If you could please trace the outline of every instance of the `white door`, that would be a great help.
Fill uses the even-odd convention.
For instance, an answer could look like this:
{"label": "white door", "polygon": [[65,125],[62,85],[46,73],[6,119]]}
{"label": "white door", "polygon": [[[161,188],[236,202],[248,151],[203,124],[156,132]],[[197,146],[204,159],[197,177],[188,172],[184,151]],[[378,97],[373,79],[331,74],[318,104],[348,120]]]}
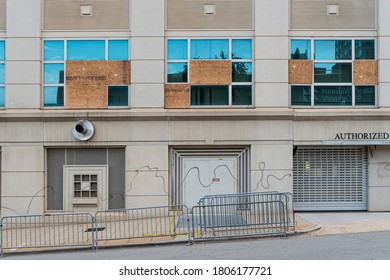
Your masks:
{"label": "white door", "polygon": [[207,157],[203,158],[187,158],[183,159],[182,177],[183,199],[184,204],[188,207],[192,207],[196,205],[201,198],[207,195],[237,193],[237,158],[226,158]]}

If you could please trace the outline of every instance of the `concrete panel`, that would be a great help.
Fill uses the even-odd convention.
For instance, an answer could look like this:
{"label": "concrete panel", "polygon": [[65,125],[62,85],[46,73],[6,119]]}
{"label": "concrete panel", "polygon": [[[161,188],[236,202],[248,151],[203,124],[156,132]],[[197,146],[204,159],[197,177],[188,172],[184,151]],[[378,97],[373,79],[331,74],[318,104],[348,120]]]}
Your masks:
{"label": "concrete panel", "polygon": [[41,34],[41,0],[31,0],[27,1],[23,0],[10,0],[12,1],[7,1],[6,10],[7,15],[6,19],[7,23],[7,37],[34,37],[39,38]]}
{"label": "concrete panel", "polygon": [[255,82],[260,83],[264,82],[265,83],[288,83],[288,60],[256,60],[255,63],[256,70],[255,75]]}
{"label": "concrete panel", "polygon": [[146,60],[151,59],[155,59],[159,60],[164,59],[164,55],[165,41],[163,37],[135,37],[131,39],[131,49],[132,59],[142,59]]}
{"label": "concrete panel", "polygon": [[44,197],[40,195],[33,198],[34,197],[2,197],[2,216],[26,215],[40,214],[44,213]]}
{"label": "concrete panel", "polygon": [[130,9],[132,15],[131,20],[131,24],[132,36],[136,37],[139,36],[164,36],[164,27],[165,5],[165,1],[157,0],[147,0],[149,1],[141,0],[132,0]]}
{"label": "concrete panel", "polygon": [[143,195],[150,196],[168,196],[168,191],[169,179],[167,171],[159,172],[140,171],[138,172],[127,172],[126,193],[127,196],[135,196],[133,195],[139,196]]}
{"label": "concrete panel", "polygon": [[0,30],[5,30],[6,28],[6,0],[0,0]]}
{"label": "concrete panel", "polygon": [[190,108],[190,85],[188,84],[166,84],[165,86],[164,99],[164,108],[169,109]]}
{"label": "concrete panel", "polygon": [[377,8],[378,18],[378,32],[380,36],[390,36],[390,17],[388,16],[390,13],[390,6],[387,0],[377,0],[378,4],[378,10]]}
{"label": "concrete panel", "polygon": [[256,36],[266,36],[270,35],[274,36],[277,35],[288,36],[289,0],[255,0],[255,32]]}
{"label": "concrete panel", "polygon": [[368,189],[368,211],[390,211],[390,206],[389,202],[390,198],[390,187],[382,187],[370,186]]}
{"label": "concrete panel", "polygon": [[353,66],[353,70],[354,84],[357,85],[374,85],[378,84],[378,61],[362,60],[355,60]]}
{"label": "concrete panel", "polygon": [[277,192],[288,192],[293,193],[293,185],[292,170],[274,170],[270,171],[251,171],[251,191],[254,192],[279,191]]}
{"label": "concrete panel", "polygon": [[38,61],[8,61],[6,69],[7,84],[40,84],[41,78],[41,63]]}
{"label": "concrete panel", "polygon": [[43,137],[42,126],[42,122],[2,122],[1,131],[6,133],[1,133],[0,137],[0,141],[9,142],[31,142],[31,141],[35,142],[42,141]]}
{"label": "concrete panel", "polygon": [[389,187],[390,189],[390,156],[386,161],[375,163],[370,163],[368,167],[369,173],[370,174],[369,179],[369,186]]}
{"label": "concrete panel", "polygon": [[168,146],[162,146],[150,145],[146,146],[142,145],[140,146],[127,146],[126,151],[126,169],[129,171],[134,171],[151,172],[155,173],[155,171],[168,171]]}
{"label": "concrete panel", "polygon": [[168,196],[129,196],[127,197],[126,198],[126,207],[129,208],[154,207],[161,206],[167,206],[168,204]]}
{"label": "concrete panel", "polygon": [[164,83],[164,60],[131,60],[131,67],[132,71],[131,75],[132,79],[132,83]]}
{"label": "concrete panel", "polygon": [[7,51],[7,60],[18,61],[27,61],[32,60],[41,61],[41,40],[34,38],[20,38],[16,39],[14,38],[9,38],[6,45]]}
{"label": "concrete panel", "polygon": [[389,69],[390,69],[390,60],[381,60],[378,62],[379,66],[379,82],[382,83],[386,83],[390,82],[390,71],[386,70]]}
{"label": "concrete panel", "polygon": [[195,85],[227,85],[231,84],[232,80],[232,64],[230,60],[190,60],[190,84]]}
{"label": "concrete panel", "polygon": [[288,37],[255,37],[255,59],[289,59],[289,41]]}
{"label": "concrete panel", "polygon": [[[376,24],[375,15],[375,0],[337,0],[329,2],[320,0],[292,0],[290,3],[290,28],[293,29],[376,29],[375,22]],[[339,16],[327,16],[327,4],[339,4]]]}
{"label": "concrete panel", "polygon": [[[378,146],[371,147],[371,152],[368,154],[370,155],[368,158],[369,164],[380,164],[390,162],[390,147],[388,146]],[[371,157],[371,153],[372,151],[372,155]]]}
{"label": "concrete panel", "polygon": [[[44,0],[44,15],[43,26],[44,30],[76,30],[117,29],[129,29],[129,0],[101,0],[97,1],[85,0],[75,0],[71,1],[67,0]],[[80,16],[80,5],[92,5],[92,16]]]}
{"label": "concrete panel", "polygon": [[[246,29],[253,29],[253,0],[215,0],[211,2],[202,0],[193,1],[187,0],[188,1],[176,0],[167,0],[167,29]],[[215,15],[204,15],[204,4],[211,4],[215,5],[216,11]]]}
{"label": "concrete panel", "polygon": [[289,84],[312,84],[313,80],[313,61],[311,60],[289,60]]}
{"label": "concrete panel", "polygon": [[164,84],[132,84],[131,89],[131,108],[164,108]]}
{"label": "concrete panel", "polygon": [[277,145],[279,144],[272,145],[268,144],[266,145],[251,145],[251,171],[258,171],[265,170],[263,171],[280,170],[291,170],[293,162],[293,145]]}
{"label": "concrete panel", "polygon": [[13,171],[22,172],[24,171],[27,172],[31,171],[34,172],[44,171],[44,150],[43,146],[3,146],[2,149],[2,166],[3,172],[9,172]]}
{"label": "concrete panel", "polygon": [[39,109],[41,106],[41,88],[39,84],[28,85],[12,85],[8,84],[5,95],[5,106],[9,109]]}
{"label": "concrete panel", "polygon": [[390,83],[380,83],[378,87],[377,86],[378,92],[377,97],[378,103],[378,107],[390,107],[390,93],[389,95],[390,89]]}
{"label": "concrete panel", "polygon": [[43,172],[3,172],[2,176],[3,182],[2,194],[4,197],[15,196],[25,196],[32,197],[37,195],[40,196],[44,196],[45,193],[44,174]]}
{"label": "concrete panel", "polygon": [[255,88],[255,107],[285,107],[289,106],[289,87],[287,83],[256,83]]}
{"label": "concrete panel", "polygon": [[[378,48],[377,46],[378,52],[378,59],[381,60],[386,59],[390,59],[390,48],[387,47],[390,45],[390,37],[379,37],[378,41],[377,39]],[[390,26],[390,21],[389,24]]]}

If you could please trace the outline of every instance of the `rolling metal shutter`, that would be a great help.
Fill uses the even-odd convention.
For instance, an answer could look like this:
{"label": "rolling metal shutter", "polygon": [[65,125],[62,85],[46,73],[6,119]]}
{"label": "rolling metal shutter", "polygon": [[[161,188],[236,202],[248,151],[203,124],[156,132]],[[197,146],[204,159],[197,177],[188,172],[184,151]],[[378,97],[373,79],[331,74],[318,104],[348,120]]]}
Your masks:
{"label": "rolling metal shutter", "polygon": [[364,147],[298,147],[294,157],[293,185],[294,197],[294,210],[301,211],[327,211],[350,210],[367,210],[367,149]]}

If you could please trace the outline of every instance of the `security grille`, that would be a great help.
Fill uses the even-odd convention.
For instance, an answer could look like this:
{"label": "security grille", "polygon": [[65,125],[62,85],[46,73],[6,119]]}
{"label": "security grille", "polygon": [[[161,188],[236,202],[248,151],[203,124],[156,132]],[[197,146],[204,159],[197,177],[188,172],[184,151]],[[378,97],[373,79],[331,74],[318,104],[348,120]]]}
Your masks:
{"label": "security grille", "polygon": [[302,211],[351,210],[367,210],[367,150],[363,147],[299,147],[294,157],[293,187],[294,195],[294,210]]}

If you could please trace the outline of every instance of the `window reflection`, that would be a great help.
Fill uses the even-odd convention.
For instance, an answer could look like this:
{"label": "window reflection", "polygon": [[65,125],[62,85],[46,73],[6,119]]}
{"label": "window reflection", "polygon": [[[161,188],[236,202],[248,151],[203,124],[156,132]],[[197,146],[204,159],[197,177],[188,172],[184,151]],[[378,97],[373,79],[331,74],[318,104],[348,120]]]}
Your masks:
{"label": "window reflection", "polygon": [[201,59],[209,60],[217,59],[215,60],[225,59],[229,59],[229,41],[227,40],[215,39],[217,40],[196,39],[198,40],[191,40],[191,59]]}
{"label": "window reflection", "polygon": [[352,59],[352,40],[314,40],[315,50],[315,60],[348,60]]}

